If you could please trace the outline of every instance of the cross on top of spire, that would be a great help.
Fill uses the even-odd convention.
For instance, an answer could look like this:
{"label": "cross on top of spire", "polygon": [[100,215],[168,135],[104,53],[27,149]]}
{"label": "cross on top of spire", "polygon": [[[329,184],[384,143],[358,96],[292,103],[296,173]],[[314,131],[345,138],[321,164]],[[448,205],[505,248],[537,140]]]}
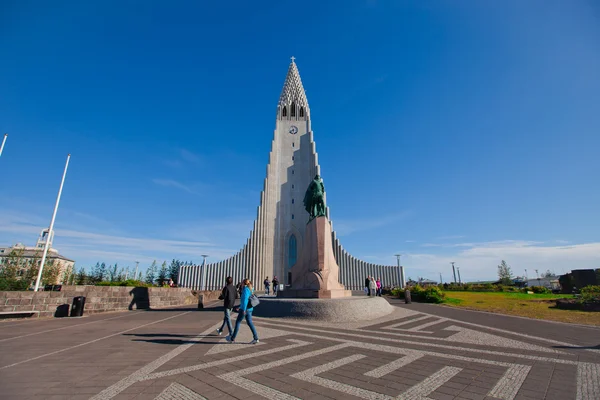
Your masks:
{"label": "cross on top of spire", "polygon": [[291,58],[292,63],[293,62],[295,62],[295,58],[296,59],[293,55]]}

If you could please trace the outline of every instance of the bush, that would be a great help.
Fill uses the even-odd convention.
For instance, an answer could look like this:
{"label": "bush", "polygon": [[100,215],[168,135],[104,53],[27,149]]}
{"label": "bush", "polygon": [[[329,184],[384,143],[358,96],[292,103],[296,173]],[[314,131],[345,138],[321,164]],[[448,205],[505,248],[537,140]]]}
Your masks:
{"label": "bush", "polygon": [[0,291],[24,291],[28,290],[29,286],[29,282],[25,279],[12,279],[4,277],[0,277]]}
{"label": "bush", "polygon": [[551,293],[551,291],[545,287],[541,286],[534,286],[530,288],[533,293],[538,294],[546,294]]}
{"label": "bush", "polygon": [[596,302],[600,301],[600,286],[596,285],[596,286],[591,285],[585,287],[581,289],[581,292],[580,301],[584,303],[589,302]]}
{"label": "bush", "polygon": [[445,296],[444,292],[436,286],[429,286],[424,288],[419,285],[410,288],[411,295],[411,299],[415,301],[427,302],[432,303],[440,303],[444,302]]}
{"label": "bush", "polygon": [[96,286],[118,286],[139,287],[151,287],[152,285],[139,281],[131,279],[124,281],[114,281],[116,282],[105,281],[96,283]]}

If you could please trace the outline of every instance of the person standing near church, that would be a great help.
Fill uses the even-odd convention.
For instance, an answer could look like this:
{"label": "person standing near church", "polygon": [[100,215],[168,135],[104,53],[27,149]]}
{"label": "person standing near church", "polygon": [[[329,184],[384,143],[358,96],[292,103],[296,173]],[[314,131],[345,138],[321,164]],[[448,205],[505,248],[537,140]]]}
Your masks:
{"label": "person standing near church", "polygon": [[273,294],[276,295],[279,288],[278,289],[279,283],[278,279],[275,275],[272,281],[273,287]]}
{"label": "person standing near church", "polygon": [[242,320],[245,319],[253,335],[253,340],[250,344],[255,344],[259,343],[259,338],[252,321],[252,317],[253,307],[250,301],[250,298],[253,293],[253,287],[252,282],[248,279],[244,279],[243,284],[242,294],[234,331],[233,334],[227,336],[226,339],[229,343],[235,343],[235,339],[237,336]]}
{"label": "person standing near church", "polygon": [[381,297],[382,293],[382,283],[380,278],[377,278],[376,282],[377,290],[376,295],[380,297]]}
{"label": "person standing near church", "polygon": [[224,319],[221,327],[217,330],[217,334],[221,335],[226,324],[230,335],[232,334],[231,314],[235,305],[235,301],[237,297],[237,291],[233,283],[233,278],[229,276],[226,279],[226,286],[222,290],[221,296],[219,298],[224,301]]}
{"label": "person standing near church", "polygon": [[375,297],[374,296],[376,295],[376,291],[377,287],[374,277],[370,277],[369,286],[369,296]]}
{"label": "person standing near church", "polygon": [[366,293],[369,297],[371,295],[370,290],[370,276],[368,276],[365,280],[365,295]]}
{"label": "person standing near church", "polygon": [[270,284],[269,277],[267,276],[264,281],[265,294],[268,295],[270,294]]}

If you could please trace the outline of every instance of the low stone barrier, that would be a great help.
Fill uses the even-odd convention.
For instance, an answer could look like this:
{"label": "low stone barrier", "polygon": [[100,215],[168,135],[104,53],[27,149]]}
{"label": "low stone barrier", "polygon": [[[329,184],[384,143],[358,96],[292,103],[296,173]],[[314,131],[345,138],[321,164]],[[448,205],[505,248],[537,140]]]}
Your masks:
{"label": "low stone barrier", "polygon": [[79,296],[87,297],[84,308],[84,314],[128,310],[160,308],[166,308],[175,306],[190,305],[196,307],[201,299],[204,304],[218,298],[220,291],[196,291],[186,288],[132,287],[110,286],[62,286],[62,291],[0,291],[0,311],[6,312],[25,311],[39,311],[39,317],[64,316],[65,305],[72,306],[73,298]]}

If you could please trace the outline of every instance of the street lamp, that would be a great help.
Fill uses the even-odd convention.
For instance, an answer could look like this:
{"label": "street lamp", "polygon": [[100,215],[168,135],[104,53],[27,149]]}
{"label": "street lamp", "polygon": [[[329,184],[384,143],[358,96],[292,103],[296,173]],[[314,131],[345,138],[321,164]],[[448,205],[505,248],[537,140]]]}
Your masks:
{"label": "street lamp", "polygon": [[540,278],[539,276],[538,269],[535,269],[536,274],[538,282],[538,286],[541,286]]}
{"label": "street lamp", "polygon": [[457,283],[456,274],[455,265],[454,267],[455,262],[450,262],[452,266],[453,271],[454,281],[455,285]]}
{"label": "street lamp", "polygon": [[42,277],[44,267],[51,240],[53,237],[53,230],[56,216],[63,188],[70,159],[71,154],[68,154],[62,178],[57,197],[53,213],[48,231],[48,237],[45,243],[44,249],[42,255],[38,274],[35,285],[34,291],[38,291]]}
{"label": "street lamp", "polygon": [[206,258],[210,256],[206,255],[201,255],[203,258],[203,262],[201,270],[201,275],[200,290],[206,290]]}
{"label": "street lamp", "polygon": [[397,254],[395,255],[397,258],[398,272],[399,276],[399,285],[401,289],[404,289],[405,285],[405,282],[404,269],[401,265],[400,258],[401,258],[401,254]]}
{"label": "street lamp", "polygon": [[462,284],[460,273],[460,268],[458,267],[456,267],[458,275],[459,284]]}
{"label": "street lamp", "polygon": [[138,278],[138,269],[139,261],[135,261],[136,265],[135,273],[134,275],[134,279],[137,280]]}
{"label": "street lamp", "polygon": [[6,140],[7,140],[8,135],[7,132],[4,136],[2,143],[0,147],[0,157],[2,154],[2,152],[5,145]]}

